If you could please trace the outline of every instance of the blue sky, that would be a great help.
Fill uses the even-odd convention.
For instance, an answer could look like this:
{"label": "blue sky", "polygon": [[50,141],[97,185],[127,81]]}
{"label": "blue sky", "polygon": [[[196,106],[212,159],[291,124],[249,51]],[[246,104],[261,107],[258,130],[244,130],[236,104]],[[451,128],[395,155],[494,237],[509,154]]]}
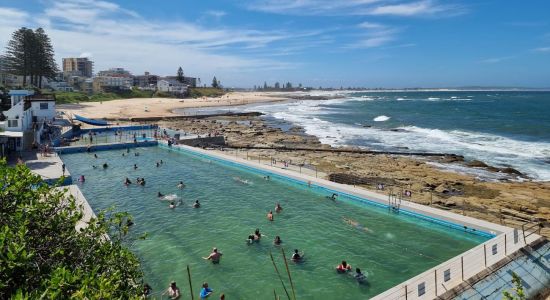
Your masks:
{"label": "blue sky", "polygon": [[124,67],[136,75],[148,71],[162,75],[173,75],[180,64],[187,75],[200,77],[204,83],[210,83],[214,74],[225,86],[248,87],[258,84],[290,81],[310,86],[417,87],[498,86],[550,87],[550,0],[513,1],[509,0],[448,1],[430,0],[217,0],[201,1],[166,0],[150,1],[133,0],[105,1],[79,0],[1,0],[0,5],[0,46],[3,50],[11,34],[19,26],[44,27],[52,39],[58,61],[67,56],[89,56],[95,61],[95,71],[113,67]]}

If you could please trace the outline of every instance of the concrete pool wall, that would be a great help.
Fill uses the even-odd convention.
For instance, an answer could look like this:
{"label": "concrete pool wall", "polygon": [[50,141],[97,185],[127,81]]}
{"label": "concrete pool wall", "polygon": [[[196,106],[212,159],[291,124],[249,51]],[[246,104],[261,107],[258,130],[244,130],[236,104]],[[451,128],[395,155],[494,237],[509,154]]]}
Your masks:
{"label": "concrete pool wall", "polygon": [[[399,212],[410,216],[416,217],[469,233],[492,237],[487,241],[378,295],[373,298],[377,300],[388,299],[432,299],[436,298],[497,263],[512,254],[538,240],[540,236],[504,226],[438,209],[402,200]],[[159,142],[160,147],[175,151],[182,151],[218,161],[227,164],[254,170],[265,175],[280,177],[316,189],[323,189],[329,193],[336,192],[358,200],[367,205],[372,205],[389,208],[388,196],[310,176],[266,165],[252,161],[197,148],[181,145],[167,146],[166,142]]]}

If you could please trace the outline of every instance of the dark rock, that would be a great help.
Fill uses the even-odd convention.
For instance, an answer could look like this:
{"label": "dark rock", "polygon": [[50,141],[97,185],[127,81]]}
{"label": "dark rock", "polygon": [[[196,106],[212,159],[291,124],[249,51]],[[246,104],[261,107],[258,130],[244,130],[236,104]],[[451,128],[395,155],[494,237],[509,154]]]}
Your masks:
{"label": "dark rock", "polygon": [[481,161],[477,160],[473,160],[465,164],[469,167],[474,167],[485,168],[489,167],[488,165]]}

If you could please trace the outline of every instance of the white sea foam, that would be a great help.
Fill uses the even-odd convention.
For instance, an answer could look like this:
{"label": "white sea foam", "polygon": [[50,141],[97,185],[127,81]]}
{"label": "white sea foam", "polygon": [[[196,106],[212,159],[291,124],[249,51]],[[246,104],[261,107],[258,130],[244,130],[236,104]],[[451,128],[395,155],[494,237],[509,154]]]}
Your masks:
{"label": "white sea foam", "polygon": [[[454,130],[431,129],[412,126],[403,126],[396,131],[392,131],[373,127],[369,128],[362,127],[360,123],[354,124],[333,123],[322,119],[323,114],[337,114],[338,110],[322,106],[327,104],[342,103],[349,101],[357,101],[350,99],[337,99],[333,100],[311,100],[288,103],[277,103],[253,107],[253,110],[261,111],[278,119],[284,120],[303,127],[306,133],[317,136],[322,143],[329,144],[336,147],[352,144],[377,149],[393,150],[403,148],[416,151],[451,153],[463,155],[468,159],[477,159],[495,166],[510,166],[538,180],[550,181],[550,168],[547,162],[550,157],[550,142],[532,142],[516,140],[500,136],[483,133]],[[482,173],[479,177],[487,177]]]}
{"label": "white sea foam", "polygon": [[386,121],[390,119],[390,117],[383,115],[379,116],[378,116],[373,119],[373,121],[378,122],[382,122]]}

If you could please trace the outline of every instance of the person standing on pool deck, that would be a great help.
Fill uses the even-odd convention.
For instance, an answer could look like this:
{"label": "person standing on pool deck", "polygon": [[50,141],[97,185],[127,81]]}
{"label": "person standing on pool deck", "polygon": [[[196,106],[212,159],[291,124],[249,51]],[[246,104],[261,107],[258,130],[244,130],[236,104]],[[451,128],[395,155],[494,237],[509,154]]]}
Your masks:
{"label": "person standing on pool deck", "polygon": [[215,247],[214,247],[211,254],[207,257],[203,257],[203,259],[207,260],[211,260],[213,262],[211,263],[218,264],[220,261],[220,259],[222,255],[223,254],[217,251],[219,250]]}
{"label": "person standing on pool deck", "polygon": [[200,297],[201,299],[205,299],[209,297],[213,292],[214,291],[210,288],[209,287],[207,282],[204,282],[202,286],[202,288],[200,292]]}
{"label": "person standing on pool deck", "polygon": [[271,211],[269,211],[267,215],[267,219],[270,221],[273,221],[274,220],[273,216],[273,212]]}
{"label": "person standing on pool deck", "polygon": [[172,281],[169,287],[162,295],[166,295],[166,293],[169,297],[171,299],[175,300],[180,298],[181,297],[180,290],[176,285],[176,281]]}
{"label": "person standing on pool deck", "polygon": [[61,168],[62,166],[62,175],[64,176],[65,175],[65,171],[66,167],[64,163],[63,162]]}

